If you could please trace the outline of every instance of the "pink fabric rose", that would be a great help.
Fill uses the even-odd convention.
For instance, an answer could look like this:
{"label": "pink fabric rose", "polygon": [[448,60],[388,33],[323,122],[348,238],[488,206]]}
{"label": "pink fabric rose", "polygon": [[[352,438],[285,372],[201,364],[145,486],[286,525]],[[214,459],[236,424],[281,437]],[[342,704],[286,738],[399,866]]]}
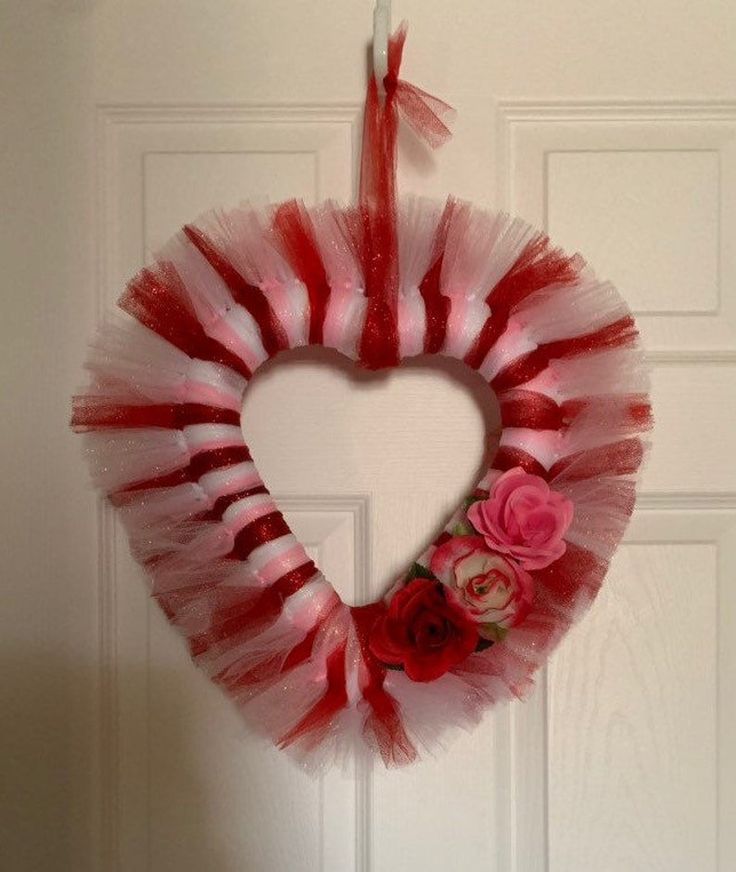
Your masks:
{"label": "pink fabric rose", "polygon": [[479,634],[486,638],[495,638],[489,625],[506,628],[520,623],[530,610],[533,599],[533,581],[530,575],[514,562],[497,553],[490,551],[481,536],[459,536],[452,538],[435,550],[430,560],[430,569],[441,581],[455,589],[462,604],[479,626]]}
{"label": "pink fabric rose", "polygon": [[566,548],[564,536],[573,519],[573,503],[561,494],[552,490],[543,478],[528,473],[517,467],[502,474],[493,485],[488,499],[473,503],[467,511],[468,520],[490,548],[513,557],[526,569],[542,569],[564,555]]}

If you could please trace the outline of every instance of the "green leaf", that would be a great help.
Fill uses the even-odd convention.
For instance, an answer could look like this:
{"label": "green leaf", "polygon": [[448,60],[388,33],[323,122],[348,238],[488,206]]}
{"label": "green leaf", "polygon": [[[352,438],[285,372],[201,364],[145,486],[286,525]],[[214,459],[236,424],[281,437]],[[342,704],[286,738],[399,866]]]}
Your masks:
{"label": "green leaf", "polygon": [[459,522],[452,528],[451,533],[454,536],[464,536],[475,535],[476,531],[469,522],[465,521],[466,522]]}
{"label": "green leaf", "polygon": [[494,623],[487,623],[479,625],[479,631],[482,637],[497,642],[502,642],[508,634],[509,630]]}
{"label": "green leaf", "polygon": [[407,575],[407,583],[417,578],[423,578],[433,580],[438,580],[436,576],[428,569],[420,564],[415,562],[410,569]]}

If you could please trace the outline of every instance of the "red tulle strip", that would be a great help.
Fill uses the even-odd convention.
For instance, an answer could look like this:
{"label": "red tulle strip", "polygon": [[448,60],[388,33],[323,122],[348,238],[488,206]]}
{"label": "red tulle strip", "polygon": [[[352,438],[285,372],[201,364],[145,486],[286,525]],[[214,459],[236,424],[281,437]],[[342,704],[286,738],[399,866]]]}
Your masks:
{"label": "red tulle strip", "polygon": [[389,301],[375,297],[368,299],[364,327],[360,340],[359,353],[359,360],[364,367],[373,370],[398,366],[399,362],[399,340],[396,307]]}
{"label": "red tulle strip", "polygon": [[[361,250],[368,302],[364,326],[359,345],[359,359],[362,365],[372,369],[399,365],[398,306],[398,261],[396,183],[398,119],[400,113],[420,137],[433,147],[449,138],[450,132],[441,117],[451,110],[449,106],[413,85],[398,78],[406,35],[405,22],[388,41],[388,71],[383,82],[385,94],[382,102],[374,75],[370,78],[367,91],[364,119],[359,199],[364,223]],[[436,321],[442,305],[435,294],[432,314]]]}
{"label": "red tulle strip", "polygon": [[637,399],[632,401],[629,407],[629,419],[630,423],[642,431],[647,431],[651,429],[653,425],[653,417],[651,405],[646,397],[640,395]]}
{"label": "red tulle strip", "polygon": [[576,255],[568,257],[559,249],[552,249],[547,236],[542,234],[531,240],[504,276],[490,291],[486,299],[492,313],[475,342],[465,357],[465,362],[475,369],[479,368],[487,354],[506,329],[510,312],[532,293],[555,284],[573,282],[583,265],[582,260]]}
{"label": "red tulle strip", "polygon": [[188,482],[196,482],[205,474],[219,468],[252,460],[249,449],[244,445],[240,445],[214,449],[200,453],[193,458],[187,466],[168,474],[131,485],[121,489],[120,493],[126,493],[156,488],[171,487]]}
{"label": "red tulle strip", "polygon": [[446,338],[447,324],[451,307],[451,299],[439,292],[442,264],[442,258],[439,258],[432,266],[424,277],[419,288],[425,306],[426,328],[423,351],[428,354],[438,353],[443,346]]}
{"label": "red tulle strip", "polygon": [[270,356],[289,348],[289,341],[286,333],[262,290],[246,281],[243,277],[205,235],[202,231],[188,224],[184,229],[184,233],[222,279],[227,286],[236,302],[247,310],[258,324],[265,349]]}
{"label": "red tulle strip", "polygon": [[[641,394],[632,394],[616,396],[617,423],[637,431],[647,431],[652,425],[652,415],[651,406],[646,396]],[[602,416],[610,416],[610,397],[605,396],[599,397],[580,397],[563,402],[561,408],[565,423],[572,423],[576,417],[592,409]]]}
{"label": "red tulle strip", "polygon": [[275,681],[279,677],[283,658],[283,654],[275,654],[247,671],[233,674],[233,669],[229,667],[216,675],[212,676],[212,681],[229,691],[233,693],[257,686],[267,686]]}
{"label": "red tulle strip", "polygon": [[632,346],[638,338],[638,333],[632,316],[626,316],[594,332],[571,338],[542,344],[538,348],[508,365],[492,379],[491,385],[495,391],[502,392],[527,382],[544,370],[553,359],[564,359],[608,349]]}
{"label": "red tulle strip", "polygon": [[452,534],[446,531],[441,531],[438,535],[433,541],[432,544],[434,547],[438,547],[446,543],[452,538]]}
{"label": "red tulle strip", "polygon": [[577,481],[607,476],[620,476],[634,474],[642,462],[644,451],[643,443],[637,438],[621,439],[614,443],[575,453],[564,458],[554,464],[547,475],[549,480],[564,476],[566,481]]}
{"label": "red tulle strip", "polygon": [[549,601],[555,608],[565,608],[574,602],[581,589],[585,588],[591,596],[595,595],[600,587],[607,569],[607,563],[590,552],[571,543],[567,543],[565,554],[545,569],[533,571],[533,575],[538,595],[542,602]]}
{"label": "red tulle strip", "polygon": [[344,644],[328,655],[326,662],[326,681],[327,685],[324,695],[296,725],[279,739],[278,746],[284,748],[298,741],[305,741],[309,747],[314,747],[323,739],[337,714],[347,706],[348,699],[346,687],[346,665],[345,661],[346,645]]}
{"label": "red tulle strip", "polygon": [[203,452],[195,456],[189,464],[188,469],[192,481],[196,481],[204,475],[218,468],[252,460],[251,454],[246,444],[219,448]]}
{"label": "red tulle strip", "polygon": [[296,274],[306,287],[310,305],[309,344],[321,344],[323,340],[323,326],[330,296],[330,288],[326,273],[315,238],[311,221],[303,206],[293,199],[281,205],[275,214],[273,228],[280,240],[286,255]]}
{"label": "red tulle strip", "polygon": [[113,403],[105,399],[92,396],[74,397],[71,425],[77,432],[99,429],[159,428],[180,429],[188,425],[207,423],[228,424],[238,426],[240,422],[240,415],[234,410],[197,404],[126,405]]}
{"label": "red tulle strip", "polygon": [[262,685],[267,682],[271,683],[298,666],[311,656],[316,637],[320,630],[320,623],[311,629],[303,640],[292,648],[273,655],[266,660],[248,671],[231,675],[231,667],[227,668],[213,678],[214,681],[232,691],[241,691],[246,688],[256,685]]}
{"label": "red tulle strip", "polygon": [[231,676],[229,667],[214,677],[214,681],[232,691],[240,691],[256,685],[270,685],[289,672],[309,659],[312,653],[316,637],[320,630],[320,623],[311,629],[303,640],[292,648],[272,656],[248,671]]}
{"label": "red tulle strip", "polygon": [[[364,325],[359,344],[359,360],[365,368],[374,369],[397,366],[399,362],[398,306],[398,246],[396,232],[397,213],[395,191],[394,168],[390,172],[380,164],[371,166],[376,178],[364,183],[364,178],[361,174],[361,205],[359,213],[361,220],[359,247],[364,276],[367,305]],[[384,161],[390,159],[384,153],[387,148],[386,137],[395,141],[395,128],[390,136],[384,128],[396,126],[395,111],[387,98],[384,111],[379,108],[376,85],[372,78],[369,88],[366,106],[363,153],[363,171],[365,171],[367,156],[373,155],[372,161]]]}
{"label": "red tulle strip", "polygon": [[518,427],[539,430],[557,430],[561,428],[566,419],[563,409],[553,400],[545,395],[530,391],[518,390],[506,392],[498,397],[500,408],[502,427]]}
{"label": "red tulle strip", "polygon": [[455,208],[455,201],[448,200],[438,224],[433,245],[432,263],[420,284],[419,290],[425,304],[426,326],[424,348],[424,353],[438,353],[444,345],[451,306],[451,299],[441,293],[441,275],[450,219]]}
{"label": "red tulle strip", "polygon": [[205,520],[220,520],[223,514],[228,507],[234,503],[252,496],[262,494],[268,494],[269,492],[265,485],[258,485],[243,491],[231,494],[227,494],[218,498],[215,502],[210,513],[207,514]]}
{"label": "red tulle strip", "polygon": [[178,276],[173,269],[167,269],[165,265],[159,265],[158,272],[154,273],[151,269],[145,269],[132,280],[118,302],[119,306],[141,323],[193,358],[219,363],[229,367],[247,379],[251,378],[251,371],[241,359],[206,334],[195,314],[185,302],[185,294]]}
{"label": "red tulle strip", "polygon": [[291,532],[285,520],[280,512],[275,511],[252,522],[239,531],[236,537],[233,552],[233,556],[245,561],[251,553],[259,546],[273,540],[289,534]]}
{"label": "red tulle strip", "polygon": [[[433,148],[443,145],[452,135],[448,125],[442,118],[451,118],[454,114],[454,110],[445,102],[429,94],[425,91],[403,80],[396,80],[395,87],[397,106],[402,117],[411,127],[417,136],[422,139]],[[393,85],[390,70],[386,83],[386,90],[390,90]]]}
{"label": "red tulle strip", "polygon": [[529,473],[547,478],[547,472],[544,466],[535,458],[530,454],[522,449],[514,446],[500,446],[497,451],[492,464],[493,468],[500,471],[506,471],[518,466],[522,468]]}
{"label": "red tulle strip", "polygon": [[309,632],[302,642],[292,648],[283,662],[281,669],[281,673],[286,673],[307,661],[311,656],[316,638],[321,628],[321,624],[316,624]]}
{"label": "red tulle strip", "polygon": [[218,609],[211,617],[209,629],[204,633],[190,638],[189,643],[193,655],[200,655],[214,645],[226,639],[246,633],[253,636],[261,629],[276,620],[280,614],[285,599],[300,589],[318,573],[313,561],[308,562],[286,574],[274,584],[264,589],[255,602],[238,603]]}
{"label": "red tulle strip", "polygon": [[361,694],[371,709],[364,725],[363,732],[368,742],[375,745],[386,765],[400,765],[411,762],[417,758],[417,751],[405,731],[401,717],[398,702],[384,688],[386,670],[376,660],[369,649],[368,642],[370,631],[377,618],[386,613],[386,606],[382,601],[361,607],[351,607],[351,613],[364,662],[368,674],[361,684]]}
{"label": "red tulle strip", "polygon": [[[570,427],[577,417],[592,410],[602,417],[612,415],[609,397],[597,398],[593,397],[579,398],[567,401],[558,406],[551,398],[538,393],[521,389],[514,389],[498,395],[503,428],[516,427],[537,430],[558,430]],[[652,423],[651,407],[647,399],[641,395],[633,394],[627,397],[619,396],[615,411],[616,417],[615,425],[629,428],[633,431],[644,431],[650,428]],[[574,460],[564,463],[569,466]],[[580,455],[575,455],[579,462]]]}

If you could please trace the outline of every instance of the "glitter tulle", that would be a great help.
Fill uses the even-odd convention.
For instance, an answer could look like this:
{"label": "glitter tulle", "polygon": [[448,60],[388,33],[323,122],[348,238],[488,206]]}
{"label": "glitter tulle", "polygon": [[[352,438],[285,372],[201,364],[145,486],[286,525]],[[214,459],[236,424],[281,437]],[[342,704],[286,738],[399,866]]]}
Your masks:
{"label": "glitter tulle", "polygon": [[[592,602],[633,509],[635,476],[643,455],[642,433],[650,426],[646,372],[635,326],[624,302],[610,284],[598,281],[579,257],[566,257],[531,227],[450,199],[445,205],[414,198],[400,204],[396,271],[398,276],[397,329],[390,355],[405,360],[443,338],[437,353],[458,357],[483,373],[500,404],[504,428],[499,451],[484,480],[516,465],[541,475],[576,504],[565,557],[534,575],[537,593],[533,613],[502,642],[474,655],[443,678],[423,686],[376,663],[361,638],[361,623],[341,601],[294,538],[260,478],[236,421],[247,380],[262,360],[315,339],[352,357],[358,365],[367,309],[364,281],[370,251],[362,243],[356,211],[326,204],[312,210],[295,201],[257,216],[249,207],[202,219],[167,245],[160,259],[132,281],[120,304],[137,319],[105,325],[93,343],[88,362],[92,385],[75,403],[74,424],[85,436],[94,479],[119,509],[136,556],[149,571],[153,594],[189,644],[196,662],[233,698],[257,729],[316,764],[363,742],[393,765],[412,761],[421,747],[434,747],[447,727],[474,724],[486,707],[526,692],[534,673],[574,620]],[[419,559],[428,564],[434,544]]]}
{"label": "glitter tulle", "polygon": [[[395,200],[395,135],[399,108],[433,144],[447,134],[439,115],[448,107],[397,78],[404,33],[393,36],[385,107],[380,107],[373,78],[368,92],[360,203],[346,208],[328,202],[312,209],[295,200],[260,211],[249,206],[211,213],[183,229],[128,286],[118,305],[126,313],[100,329],[86,362],[91,381],[74,406],[72,426],[84,433],[93,480],[120,512],[134,555],[148,572],[152,595],[184,638],[197,665],[226,692],[255,729],[315,768],[365,747],[389,765],[405,765],[440,744],[447,729],[473,726],[486,708],[527,692],[536,671],[572,624],[593,601],[633,509],[635,481],[650,424],[647,376],[634,319],[613,286],[596,278],[579,255],[568,256],[522,220],[457,201]],[[335,348],[361,366],[378,369],[426,352],[458,358],[488,381],[489,402],[500,404],[503,430],[498,453],[478,485],[486,489],[503,472],[517,466],[542,477],[576,506],[563,557],[533,575],[535,594],[532,612],[500,641],[473,654],[438,679],[422,683],[376,661],[366,640],[372,623],[386,610],[385,600],[353,609],[344,604],[291,532],[258,473],[238,424],[243,393],[258,366],[283,351],[312,344]],[[424,565],[465,515],[461,506],[417,561]]]}

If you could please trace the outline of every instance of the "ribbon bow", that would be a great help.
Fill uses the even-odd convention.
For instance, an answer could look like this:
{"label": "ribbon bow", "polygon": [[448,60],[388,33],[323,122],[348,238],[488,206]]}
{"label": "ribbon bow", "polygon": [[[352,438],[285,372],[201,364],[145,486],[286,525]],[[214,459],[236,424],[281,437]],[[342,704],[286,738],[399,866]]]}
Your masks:
{"label": "ribbon bow", "polygon": [[381,203],[388,206],[395,191],[398,115],[407,122],[414,132],[432,148],[438,148],[453,135],[444,119],[450,120],[455,111],[447,103],[399,77],[399,73],[407,34],[407,23],[403,22],[389,40],[388,53],[388,71],[384,79],[385,101],[380,102],[375,75],[369,82],[365,110],[361,170],[360,199],[362,204]]}
{"label": "ribbon bow", "polygon": [[369,81],[365,106],[359,195],[367,269],[365,279],[368,307],[359,350],[361,363],[371,369],[398,365],[398,328],[397,319],[398,285],[397,203],[396,190],[397,141],[399,114],[406,121],[418,136],[434,149],[450,139],[451,133],[444,119],[454,112],[449,105],[414,85],[398,78],[408,26],[404,21],[388,41],[388,71],[384,79],[385,99],[380,101],[375,74]]}

